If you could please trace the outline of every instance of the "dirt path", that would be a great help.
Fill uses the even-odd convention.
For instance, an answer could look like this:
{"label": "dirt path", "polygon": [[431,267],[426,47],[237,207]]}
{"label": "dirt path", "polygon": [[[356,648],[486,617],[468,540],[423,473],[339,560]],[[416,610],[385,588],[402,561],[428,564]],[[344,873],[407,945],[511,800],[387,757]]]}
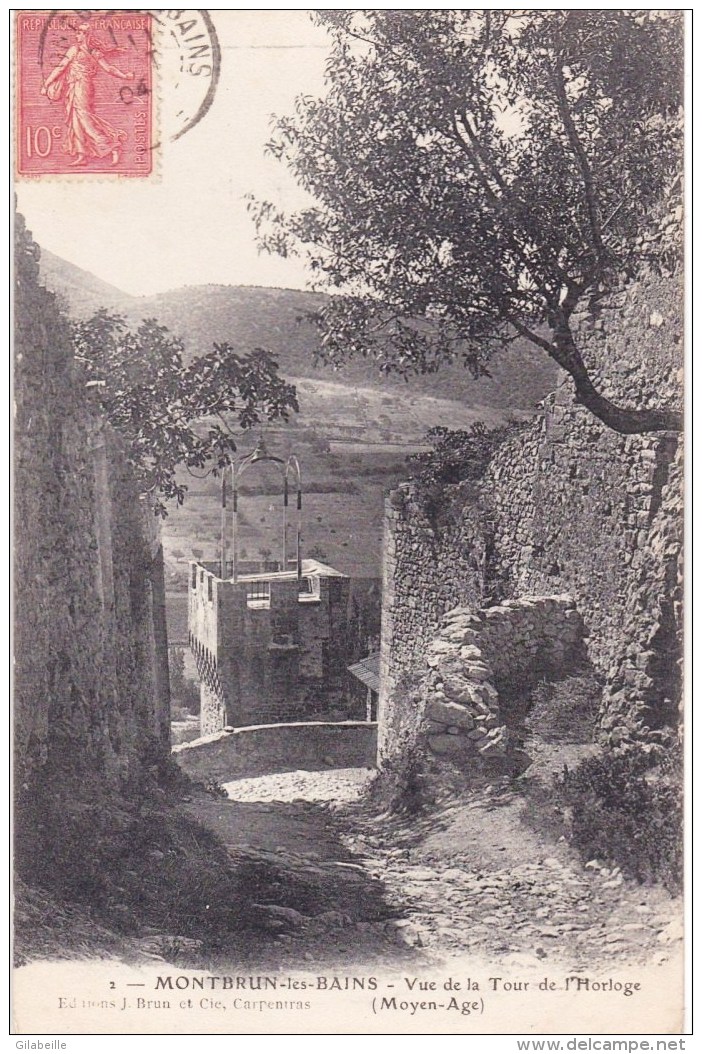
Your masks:
{"label": "dirt path", "polygon": [[[316,968],[357,965],[365,969],[395,966],[417,959],[417,951],[397,942],[394,927],[398,909],[386,901],[383,881],[358,860],[355,851],[341,838],[341,826],[325,806],[302,800],[257,802],[216,799],[197,792],[183,808],[188,814],[210,829],[224,842],[240,873],[246,874],[248,890],[256,903],[256,918],[251,920],[255,935],[248,947],[237,944],[236,957],[241,965],[247,960],[260,967],[280,968],[314,962]],[[220,961],[228,962],[226,950]],[[344,796],[343,781],[339,793]]]}
{"label": "dirt path", "polygon": [[576,970],[596,963],[631,962],[665,963],[676,950],[682,932],[677,923],[681,907],[660,888],[643,887],[625,880],[618,869],[610,870],[592,861],[587,867],[563,844],[544,842],[524,821],[524,802],[516,795],[488,791],[478,800],[453,804],[424,824],[407,822],[396,832],[394,849],[381,823],[358,816],[356,832],[349,840],[352,847],[365,850],[361,857],[371,873],[382,874],[387,902],[402,911],[408,923],[402,934],[408,943],[420,946],[437,957],[467,952],[524,963],[537,959],[559,960]]}
{"label": "dirt path", "polygon": [[196,795],[186,809],[192,816],[215,832],[230,850],[258,850],[306,860],[351,861],[353,857],[340,841],[338,835],[331,827],[323,811],[309,803],[280,801],[268,803],[231,801],[226,799],[213,799],[204,795]]}
{"label": "dirt path", "polygon": [[[435,962],[466,954],[521,966],[554,959],[575,970],[620,962],[662,964],[678,956],[681,941],[680,904],[659,887],[641,887],[593,861],[585,865],[564,842],[549,839],[526,822],[526,800],[517,781],[501,780],[476,787],[423,815],[399,819],[373,811],[366,800],[350,802],[348,771],[338,781],[338,801],[333,801],[334,773],[290,773],[230,784],[230,793],[240,793],[247,801],[216,800],[200,794],[184,808],[220,836],[236,861],[264,860],[279,876],[257,894],[262,914],[281,923],[265,953],[279,964],[363,965]],[[274,795],[302,793],[315,800],[274,801]],[[357,785],[360,792],[368,777],[359,769]]]}

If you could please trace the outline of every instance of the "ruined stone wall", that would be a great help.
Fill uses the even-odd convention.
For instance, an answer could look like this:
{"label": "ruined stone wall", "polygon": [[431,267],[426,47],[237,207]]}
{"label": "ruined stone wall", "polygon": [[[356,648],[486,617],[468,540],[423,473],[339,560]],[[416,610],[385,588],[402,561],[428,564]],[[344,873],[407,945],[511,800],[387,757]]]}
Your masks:
{"label": "ruined stone wall", "polygon": [[[543,415],[513,441],[500,448],[488,469],[484,489],[494,515],[494,571],[503,595],[516,597],[528,592],[567,592],[575,597],[589,636],[589,655],[605,682],[603,727],[614,746],[646,726],[653,729],[675,722],[680,685],[679,665],[682,637],[682,439],[674,434],[618,436],[573,402],[568,379],[545,403]],[[628,287],[619,310],[581,328],[581,346],[606,394],[625,406],[680,405],[682,354],[682,292],[679,281],[652,279]]]}
{"label": "ruined stone wall", "polygon": [[384,742],[386,731],[397,735],[396,721],[402,724],[400,715],[387,709],[404,682],[423,666],[426,649],[441,627],[445,613],[459,605],[479,606],[483,598],[486,557],[486,542],[479,509],[467,504],[460,512],[456,521],[439,529],[430,522],[412,486],[405,483],[386,500],[384,532],[379,714],[380,742]]}
{"label": "ruined stone wall", "polygon": [[[496,451],[481,485],[480,499],[446,495],[461,511],[447,531],[433,531],[407,486],[391,498],[386,515],[379,741],[384,744],[389,702],[394,696],[410,699],[429,642],[438,634],[442,612],[455,605],[476,609],[486,597],[501,599],[569,594],[583,619],[590,659],[605,681],[603,729],[612,745],[675,721],[679,693],[682,626],[682,441],[674,434],[619,436],[574,403],[570,379],[564,377],[536,419]],[[681,283],[676,279],[647,279],[622,290],[618,308],[579,325],[579,345],[604,393],[626,406],[680,405],[683,319]]]}
{"label": "ruined stone wall", "polygon": [[396,752],[398,742],[419,740],[433,753],[468,760],[472,757],[490,758],[506,752],[507,734],[500,698],[522,692],[542,678],[560,674],[582,662],[582,622],[570,596],[547,597],[524,597],[482,609],[475,607],[457,607],[445,615],[440,629],[427,649],[414,693],[398,690],[386,702],[379,732],[379,755],[381,764]]}
{"label": "ruined stone wall", "polygon": [[15,398],[15,656],[14,719],[18,786],[54,773],[97,773],[116,784],[169,752],[169,695],[162,553],[153,515],[141,500],[117,437],[101,420],[73,363],[70,333],[52,295],[38,285],[38,249],[20,228],[20,253],[17,266]]}

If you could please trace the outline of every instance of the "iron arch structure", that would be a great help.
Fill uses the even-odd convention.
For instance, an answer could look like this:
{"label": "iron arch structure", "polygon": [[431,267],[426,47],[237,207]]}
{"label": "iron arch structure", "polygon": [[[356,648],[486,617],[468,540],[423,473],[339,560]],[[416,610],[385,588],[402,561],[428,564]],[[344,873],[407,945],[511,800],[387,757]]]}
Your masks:
{"label": "iron arch structure", "polygon": [[223,471],[221,490],[221,505],[222,509],[220,571],[221,579],[227,579],[229,539],[228,526],[231,522],[231,546],[232,582],[239,582],[239,485],[244,474],[255,465],[265,463],[277,466],[280,470],[282,487],[282,571],[288,571],[288,545],[291,489],[295,495],[295,554],[297,579],[301,581],[302,569],[301,544],[302,532],[302,483],[300,463],[297,457],[291,454],[285,459],[268,453],[265,444],[262,439],[253,452]]}

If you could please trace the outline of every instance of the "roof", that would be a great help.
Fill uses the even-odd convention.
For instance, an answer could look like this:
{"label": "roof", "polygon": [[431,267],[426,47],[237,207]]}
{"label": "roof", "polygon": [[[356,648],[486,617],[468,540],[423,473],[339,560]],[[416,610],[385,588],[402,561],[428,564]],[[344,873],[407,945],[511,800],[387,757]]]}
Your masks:
{"label": "roof", "polygon": [[348,667],[350,673],[372,690],[378,692],[380,687],[379,671],[380,663],[380,652],[375,652],[356,663]]}
{"label": "roof", "polygon": [[[316,560],[304,558],[301,562],[301,577],[340,577],[344,578],[348,577],[331,566]],[[297,578],[297,569],[290,569],[286,570],[261,572],[246,574],[241,574],[237,577],[239,582],[248,582],[260,580],[266,581],[291,580]]]}
{"label": "roof", "polygon": [[[286,580],[291,581],[298,577],[297,568],[294,561],[289,560],[287,570],[270,570],[251,572],[240,572],[237,577],[237,582],[262,582]],[[301,578],[341,578],[348,579],[349,576],[327,564],[313,558],[303,558],[301,562]],[[195,559],[190,561],[190,565],[199,567],[219,581],[231,582],[233,570],[232,560],[228,558],[226,570],[228,574],[221,578],[221,564],[219,560],[211,560]]]}

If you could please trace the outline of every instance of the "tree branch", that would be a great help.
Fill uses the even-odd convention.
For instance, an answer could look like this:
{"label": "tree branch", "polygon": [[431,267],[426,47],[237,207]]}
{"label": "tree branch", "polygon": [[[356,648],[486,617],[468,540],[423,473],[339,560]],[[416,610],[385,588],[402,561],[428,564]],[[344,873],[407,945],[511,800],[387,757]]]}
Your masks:
{"label": "tree branch", "polygon": [[489,198],[493,204],[498,204],[500,200],[497,194],[490,185],[479,159],[477,152],[472,145],[469,145],[461,134],[458,125],[458,118],[454,112],[451,117],[453,132],[452,136],[469,159],[473,168]]}
{"label": "tree branch", "polygon": [[486,169],[488,169],[490,175],[497,184],[503,194],[507,194],[507,185],[502,175],[497,169],[482,145],[477,134],[471,126],[466,112],[462,111],[459,116],[462,125],[471,142],[471,143]]}
{"label": "tree branch", "polygon": [[550,342],[521,323],[518,319],[510,318],[509,322],[520,334],[548,353],[560,367],[570,375],[575,387],[575,401],[585,407],[606,426],[623,435],[665,431],[681,432],[683,428],[683,414],[675,410],[654,408],[640,410],[619,406],[603,395],[596,389],[573,338],[566,315],[562,315],[554,329],[554,340]]}
{"label": "tree branch", "polygon": [[507,316],[507,320],[518,333],[543,350],[557,361],[558,350],[555,344],[552,343],[526,326],[517,319],[511,316]]}
{"label": "tree branch", "polygon": [[586,207],[596,256],[600,264],[607,257],[598,216],[594,183],[586,153],[580,139],[570,110],[561,67],[559,63],[552,67],[551,71],[559,113],[565,129],[567,137],[578,164],[583,184]]}
{"label": "tree branch", "polygon": [[371,45],[380,51],[392,51],[396,50],[390,45],[380,43],[370,38],[365,37],[347,28],[343,28],[342,32],[349,36]]}
{"label": "tree branch", "polygon": [[602,230],[605,230],[615,217],[625,203],[624,199],[622,199],[602,223],[601,226]]}
{"label": "tree branch", "polygon": [[[470,140],[470,148],[458,129],[458,120],[455,115],[453,117],[455,136],[465,153],[472,161],[474,169],[478,172],[486,192],[490,195],[493,204],[503,209],[513,223],[513,230],[518,226],[513,205],[510,199],[514,197],[513,191],[487,154],[476,133],[470,126],[467,113],[463,112],[458,116]],[[519,244],[513,235],[508,235],[513,249],[517,252],[527,270],[532,273],[532,265],[525,252],[524,247]],[[551,259],[550,265],[562,283],[570,286],[571,278],[555,259]],[[500,195],[489,185],[485,172],[477,167],[477,161],[471,150],[471,146],[485,167],[489,169],[491,177],[500,189]]]}

